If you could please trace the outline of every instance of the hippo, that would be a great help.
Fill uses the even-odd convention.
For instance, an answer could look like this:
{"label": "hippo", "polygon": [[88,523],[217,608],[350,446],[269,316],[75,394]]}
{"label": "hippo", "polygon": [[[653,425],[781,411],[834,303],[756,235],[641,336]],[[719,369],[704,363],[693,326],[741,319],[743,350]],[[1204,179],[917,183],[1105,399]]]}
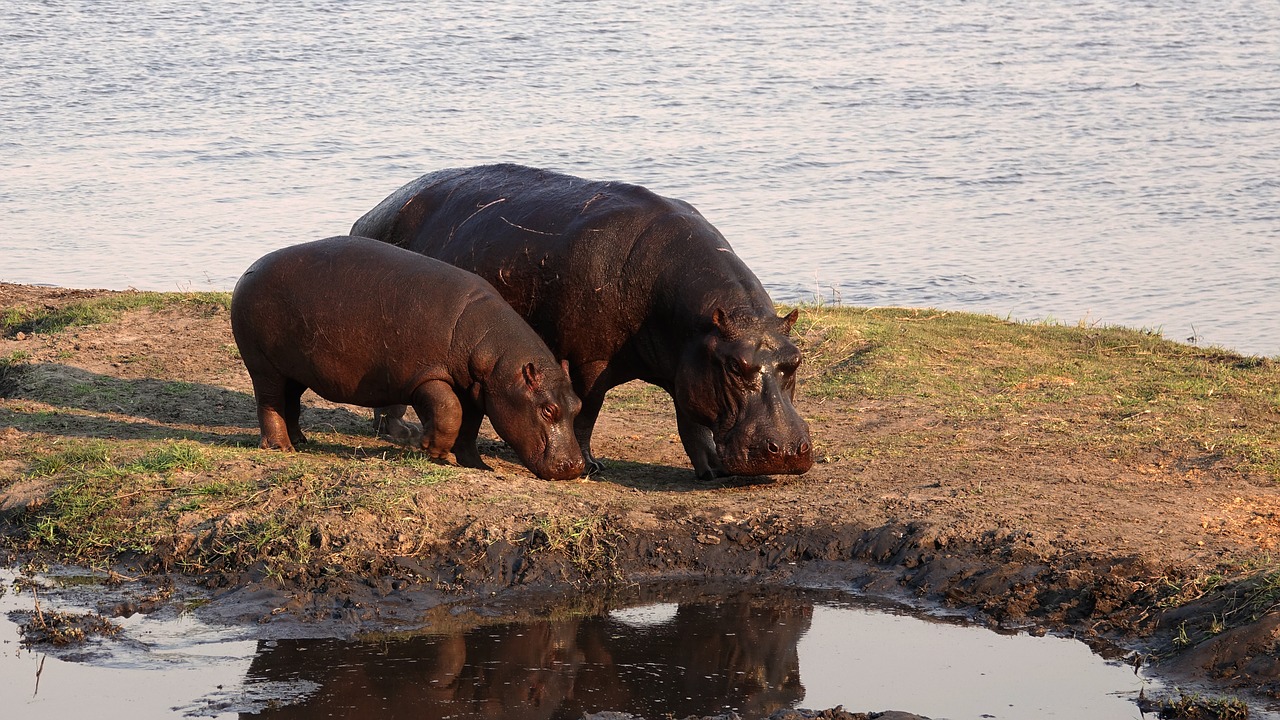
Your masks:
{"label": "hippo", "polygon": [[689,204],[622,182],[598,182],[515,164],[447,169],[422,176],[394,192],[356,222],[350,231],[450,263],[484,277],[547,343],[557,357],[567,359],[574,389],[583,403],[574,427],[589,473],[603,468],[590,449],[591,436],[608,389],[637,378],[662,388],[673,398],[679,434],[698,478],[705,480],[724,475],[801,474],[813,466],[809,428],[793,407],[796,374],[802,355],[789,336],[798,312],[779,317],[767,292],[717,229]]}
{"label": "hippo", "polygon": [[571,388],[566,366],[558,362],[542,340],[485,280],[451,265],[368,238],[334,237],[272,251],[249,267],[234,287],[230,312],[233,335],[254,387],[263,448],[290,451],[307,440],[299,427],[300,395],[308,388],[329,401],[374,407],[411,404],[424,424],[419,447],[434,459],[448,460],[451,452],[461,466],[489,469],[477,452],[477,433],[484,415],[530,470],[540,478],[561,480],[580,477],[585,465],[573,432],[573,422],[581,405]]}

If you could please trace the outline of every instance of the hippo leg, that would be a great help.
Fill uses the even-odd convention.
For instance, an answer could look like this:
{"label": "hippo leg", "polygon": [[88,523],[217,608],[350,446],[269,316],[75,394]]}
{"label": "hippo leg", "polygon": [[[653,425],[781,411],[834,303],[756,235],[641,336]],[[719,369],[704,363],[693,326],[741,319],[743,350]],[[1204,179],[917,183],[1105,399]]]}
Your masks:
{"label": "hippo leg", "polygon": [[433,380],[422,384],[412,393],[411,402],[422,423],[423,431],[420,446],[431,458],[447,461],[462,424],[463,414],[461,405],[451,386],[443,381]]}
{"label": "hippo leg", "polygon": [[711,429],[692,420],[687,414],[677,407],[676,411],[678,431],[683,445],[692,463],[696,477],[700,480],[707,481],[727,475],[717,454],[713,435]]}
{"label": "hippo leg", "polygon": [[408,407],[404,405],[398,405],[375,408],[373,422],[374,431],[377,436],[389,438],[393,441],[405,445],[413,446],[421,443],[421,429],[403,419]]}
{"label": "hippo leg", "polygon": [[488,470],[493,470],[482,459],[479,453],[477,445],[478,433],[484,417],[483,410],[475,405],[470,399],[461,400],[462,418],[457,438],[453,445],[452,450],[460,466]]}
{"label": "hippo leg", "polygon": [[591,453],[591,438],[608,390],[618,383],[609,383],[606,377],[608,365],[604,362],[579,365],[571,367],[571,378],[575,392],[581,400],[581,408],[574,422],[574,431],[584,459],[584,477],[604,470],[604,464]]}
{"label": "hippo leg", "polygon": [[300,428],[300,399],[307,387],[295,381],[286,379],[284,386],[284,398],[283,417],[290,442],[295,446],[307,443],[307,439]]}
{"label": "hippo leg", "polygon": [[257,407],[257,413],[261,434],[260,447],[264,449],[276,449],[287,452],[295,451],[290,441],[286,418],[287,414],[287,404],[285,386],[287,381],[284,377],[276,375],[265,375],[256,373],[251,376]]}

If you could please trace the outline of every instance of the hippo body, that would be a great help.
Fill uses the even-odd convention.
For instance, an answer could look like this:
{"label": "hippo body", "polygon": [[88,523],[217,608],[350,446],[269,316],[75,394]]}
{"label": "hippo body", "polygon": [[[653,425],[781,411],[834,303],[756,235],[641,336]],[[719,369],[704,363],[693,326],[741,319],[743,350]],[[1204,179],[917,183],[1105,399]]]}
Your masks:
{"label": "hippo body", "polygon": [[405,185],[357,221],[350,231],[451,263],[484,277],[568,364],[573,386],[583,404],[574,429],[590,471],[601,467],[590,451],[590,437],[608,389],[637,378],[658,386],[673,396],[680,437],[698,476],[804,473],[813,465],[808,427],[793,407],[795,375],[802,356],[788,336],[798,314],[779,318],[767,293],[723,237],[693,206],[626,183],[593,181],[516,165],[496,165],[438,171]]}
{"label": "hippo body", "polygon": [[239,279],[232,296],[230,325],[253,384],[264,448],[287,450],[306,439],[299,426],[300,396],[308,388],[330,401],[371,407],[412,405],[424,423],[420,447],[434,458],[447,459],[451,451],[463,466],[484,467],[475,442],[484,414],[530,470],[542,478],[565,479],[580,476],[584,464],[571,425],[580,404],[572,392],[566,372],[539,337],[483,279],[445,263],[366,238],[336,237],[279,249],[259,259]]}

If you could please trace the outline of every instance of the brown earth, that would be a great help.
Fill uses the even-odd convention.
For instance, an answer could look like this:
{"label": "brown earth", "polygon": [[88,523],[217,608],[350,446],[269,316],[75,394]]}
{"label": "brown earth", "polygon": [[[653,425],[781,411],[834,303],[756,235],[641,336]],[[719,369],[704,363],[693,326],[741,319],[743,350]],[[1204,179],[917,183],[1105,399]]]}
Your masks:
{"label": "brown earth", "polygon": [[[480,449],[496,471],[470,472],[418,494],[413,530],[359,514],[334,521],[327,532],[344,544],[366,546],[368,562],[359,575],[319,568],[280,579],[251,568],[207,569],[190,579],[215,590],[209,617],[270,622],[282,634],[297,623],[323,623],[328,632],[345,632],[379,622],[418,622],[444,603],[514,607],[520,593],[560,586],[625,585],[662,578],[737,579],[752,583],[845,585],[973,610],[993,624],[1044,629],[1113,640],[1147,655],[1165,677],[1280,698],[1279,618],[1273,607],[1181,651],[1179,635],[1221,623],[1251,584],[1215,586],[1214,575],[1243,578],[1280,543],[1280,489],[1271,478],[1240,473],[1211,452],[1188,447],[1119,458],[1037,441],[1037,424],[1017,421],[956,422],[909,401],[898,404],[806,398],[802,383],[797,407],[810,422],[820,460],[807,475],[696,483],[678,439],[669,403],[658,390],[636,385],[616,390],[597,428],[595,449],[608,468],[589,479],[566,483],[540,482],[521,466],[486,426]],[[212,443],[257,442],[249,378],[235,354],[225,311],[215,307],[199,313],[183,308],[131,311],[115,322],[0,340],[0,358],[21,352],[27,367],[0,407],[0,514],[23,506],[43,490],[9,450],[38,437],[192,437]],[[41,387],[106,378],[142,387],[161,380],[190,383],[180,404],[157,391],[155,404],[126,412],[103,398],[89,408],[46,407],[63,423],[57,430],[26,428],[17,409],[42,408]],[[321,440],[306,452],[381,456],[401,449],[367,433],[368,410],[330,404],[307,394],[302,426]],[[577,550],[593,557],[537,552],[551,540],[528,532],[531,517],[599,520]],[[0,307],[56,305],[109,293],[0,284]],[[175,546],[136,560],[137,568],[174,572]],[[858,451],[870,438],[907,437],[901,452],[869,455]],[[261,503],[288,503],[289,497],[269,491]],[[233,474],[243,469],[229,462],[216,471]]]}

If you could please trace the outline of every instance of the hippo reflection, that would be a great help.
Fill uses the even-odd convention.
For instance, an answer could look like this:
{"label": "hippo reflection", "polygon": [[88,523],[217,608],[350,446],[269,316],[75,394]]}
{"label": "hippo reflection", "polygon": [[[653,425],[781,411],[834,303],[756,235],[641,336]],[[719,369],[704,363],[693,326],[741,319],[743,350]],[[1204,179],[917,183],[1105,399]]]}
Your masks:
{"label": "hippo reflection", "polygon": [[670,712],[680,717],[733,707],[743,716],[761,716],[799,701],[805,692],[799,680],[798,641],[811,624],[812,604],[771,598],[766,605],[742,594],[722,602],[682,603],[666,623],[637,630],[607,616],[479,628],[461,635],[416,637],[374,644],[327,641],[281,641],[263,644],[249,671],[249,682],[305,679],[322,685],[315,695],[300,704],[269,709],[254,717],[307,719],[341,707],[343,716],[391,718],[509,718],[513,720],[579,719],[585,711],[618,710],[654,716]]}

